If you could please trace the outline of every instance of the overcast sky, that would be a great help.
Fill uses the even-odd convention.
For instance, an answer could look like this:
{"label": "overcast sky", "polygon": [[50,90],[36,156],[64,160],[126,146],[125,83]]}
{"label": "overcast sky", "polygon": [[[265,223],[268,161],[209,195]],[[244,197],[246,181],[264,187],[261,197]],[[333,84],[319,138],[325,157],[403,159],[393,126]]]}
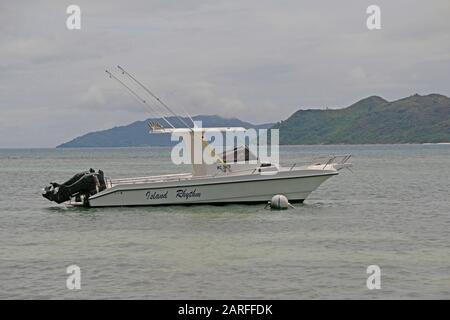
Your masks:
{"label": "overcast sky", "polygon": [[[113,69],[118,64],[127,68],[177,110],[184,108],[192,114],[217,114],[229,117],[237,117],[254,123],[273,122],[286,118],[300,108],[332,108],[345,107],[366,96],[377,95],[392,100],[414,94],[439,93],[450,96],[450,0],[416,1],[374,1],[226,0],[84,1],[80,0],[62,1],[0,1],[0,147],[51,147],[88,132],[125,124],[150,117],[145,108],[105,75],[105,68]],[[81,7],[81,30],[69,31],[66,27],[66,7],[74,3]],[[375,3],[381,7],[381,30],[368,30],[366,26],[366,7]]]}

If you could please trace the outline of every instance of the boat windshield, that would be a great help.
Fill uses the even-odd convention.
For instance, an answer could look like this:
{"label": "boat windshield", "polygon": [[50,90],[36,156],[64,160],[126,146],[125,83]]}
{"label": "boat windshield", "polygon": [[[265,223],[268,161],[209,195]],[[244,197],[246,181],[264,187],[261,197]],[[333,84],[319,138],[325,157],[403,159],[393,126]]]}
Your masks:
{"label": "boat windshield", "polygon": [[254,161],[258,160],[257,156],[252,153],[248,147],[249,146],[241,146],[239,147],[235,147],[234,149],[226,151],[222,154],[222,158],[224,162],[229,163],[243,162]]}

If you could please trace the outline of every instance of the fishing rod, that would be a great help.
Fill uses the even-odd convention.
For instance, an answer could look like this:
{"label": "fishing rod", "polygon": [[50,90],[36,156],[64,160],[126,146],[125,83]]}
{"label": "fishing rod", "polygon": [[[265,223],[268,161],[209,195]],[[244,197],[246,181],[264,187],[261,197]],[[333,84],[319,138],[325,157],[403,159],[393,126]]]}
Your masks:
{"label": "fishing rod", "polygon": [[[140,82],[130,74],[121,67],[117,65],[117,67],[122,73],[126,75],[136,83],[155,99],[171,113],[177,118],[194,134],[194,130],[179,116],[168,106],[159,98],[154,94]],[[141,102],[148,106],[145,100],[141,98],[138,94],[115,76],[107,70],[106,71],[110,76],[110,77],[114,79],[124,86],[131,94]],[[204,148],[210,150],[210,146],[208,142],[204,139],[202,133],[200,139]],[[224,165],[224,160],[219,156],[215,153],[215,158],[219,160]],[[160,116],[173,128],[175,128],[164,116]],[[195,126],[193,119],[188,115],[194,125]]]}
{"label": "fishing rod", "polygon": [[[132,75],[119,65],[117,67],[122,73],[123,74],[127,76],[140,86],[142,88],[152,97],[174,116],[180,120],[186,127],[192,130],[190,126],[165,103],[157,96],[139,81]],[[195,124],[193,120],[189,114],[188,115],[188,116],[194,125],[195,127]]]}
{"label": "fishing rod", "polygon": [[155,110],[148,104],[147,104],[146,100],[141,98],[136,92],[119,79],[113,74],[110,71],[106,70],[105,71],[109,76],[111,78],[115,80],[120,84],[127,89],[130,94],[140,102],[150,109],[152,113],[154,113],[165,121],[170,127],[175,128],[166,118],[166,117],[161,114],[156,110]]}

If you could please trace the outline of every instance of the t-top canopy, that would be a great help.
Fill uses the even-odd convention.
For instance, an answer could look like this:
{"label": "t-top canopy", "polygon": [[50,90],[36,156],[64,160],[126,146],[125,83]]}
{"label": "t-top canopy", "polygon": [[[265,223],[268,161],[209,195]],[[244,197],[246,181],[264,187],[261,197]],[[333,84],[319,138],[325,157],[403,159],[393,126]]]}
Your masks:
{"label": "t-top canopy", "polygon": [[248,130],[243,127],[215,127],[205,128],[201,127],[187,128],[163,128],[159,126],[154,126],[150,125],[150,133],[193,133],[216,132],[244,132]]}

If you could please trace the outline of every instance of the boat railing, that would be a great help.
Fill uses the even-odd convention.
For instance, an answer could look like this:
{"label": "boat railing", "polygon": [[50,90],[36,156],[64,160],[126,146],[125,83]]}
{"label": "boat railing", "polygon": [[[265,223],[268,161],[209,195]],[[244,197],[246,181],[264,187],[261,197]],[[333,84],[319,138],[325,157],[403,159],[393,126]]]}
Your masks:
{"label": "boat railing", "polygon": [[328,166],[333,165],[343,165],[348,162],[348,161],[351,157],[351,154],[345,154],[343,155],[336,155],[324,157],[320,157],[313,159],[312,164],[316,166],[320,166],[324,165],[322,169],[324,169]]}
{"label": "boat railing", "polygon": [[[156,176],[131,178],[113,179],[107,178],[107,186],[112,187],[116,185],[131,184],[147,183],[158,182],[162,182],[179,181],[186,180],[214,178],[219,177],[224,175],[218,173],[209,175],[199,176],[193,176],[192,173],[182,173],[180,174],[172,174]],[[229,172],[232,174],[238,174],[246,172],[250,172],[250,174],[254,174],[258,168],[254,168],[250,169],[237,170]]]}
{"label": "boat railing", "polygon": [[[351,158],[351,154],[343,154],[345,155],[341,155],[323,156],[314,158],[311,162],[305,163],[302,164],[305,165],[322,166],[323,170],[332,165],[342,165],[346,164],[349,159]],[[289,171],[292,171],[294,168],[299,166],[298,163],[295,163],[290,166]]]}
{"label": "boat railing", "polygon": [[[179,174],[169,174],[165,175],[141,177],[112,179],[106,177],[106,183],[108,188],[112,187],[116,185],[160,182],[180,181],[185,180],[214,178],[218,177],[222,177],[226,174],[221,173],[217,173],[209,175],[199,176],[195,176],[191,173],[181,173]],[[322,170],[325,170],[327,166],[336,165],[345,165],[352,155],[347,154],[345,155],[336,155],[325,157],[319,157],[314,159],[310,165],[317,166],[322,166]],[[229,174],[241,174],[247,172],[251,174],[260,174],[259,167],[254,168],[248,168],[240,170],[234,170],[229,172]],[[289,167],[288,171],[292,171],[298,165],[295,163]]]}
{"label": "boat railing", "polygon": [[128,178],[110,179],[110,185],[112,186],[120,184],[127,184],[146,183],[162,181],[166,182],[167,181],[177,181],[190,178],[192,177],[192,173],[183,173],[179,174],[172,174],[155,176],[143,177]]}
{"label": "boat railing", "polygon": [[[235,170],[229,171],[231,174],[235,174],[240,173],[250,172],[250,174],[254,174],[257,173],[259,168],[257,167],[255,168],[251,168],[239,170]],[[207,177],[213,177],[224,176],[224,174],[223,172],[219,172],[212,175],[204,176]]]}

